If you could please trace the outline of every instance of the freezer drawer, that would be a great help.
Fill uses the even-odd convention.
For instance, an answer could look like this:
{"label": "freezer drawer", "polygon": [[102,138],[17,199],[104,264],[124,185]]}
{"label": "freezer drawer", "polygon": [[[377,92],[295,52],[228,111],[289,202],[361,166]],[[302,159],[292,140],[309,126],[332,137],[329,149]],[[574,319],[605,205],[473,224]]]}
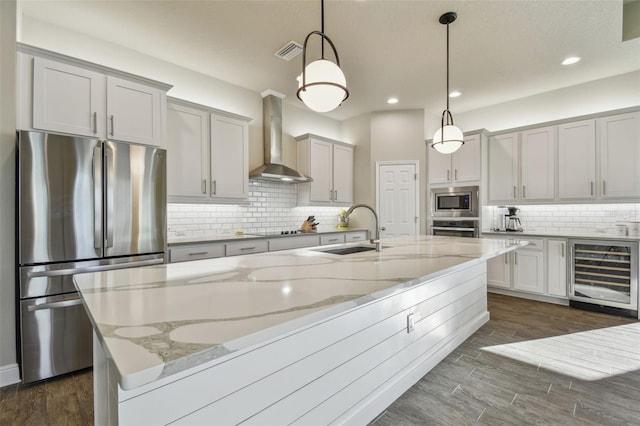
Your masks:
{"label": "freezer drawer", "polygon": [[20,302],[20,321],[22,346],[21,357],[22,381],[28,383],[92,366],[92,327],[77,292],[71,294],[24,300]]}

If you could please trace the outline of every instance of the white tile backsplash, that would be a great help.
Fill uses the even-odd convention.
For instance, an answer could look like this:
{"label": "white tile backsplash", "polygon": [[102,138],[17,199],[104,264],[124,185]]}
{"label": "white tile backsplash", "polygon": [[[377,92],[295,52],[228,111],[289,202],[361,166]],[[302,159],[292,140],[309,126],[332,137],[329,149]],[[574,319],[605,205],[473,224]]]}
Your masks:
{"label": "white tile backsplash", "polygon": [[197,237],[230,234],[240,231],[248,234],[253,233],[278,233],[282,230],[297,230],[308,216],[313,215],[320,224],[318,230],[334,230],[338,224],[338,213],[345,207],[296,206],[297,200],[297,192],[296,185],[274,182],[250,181],[249,192],[249,205],[176,204],[169,203],[167,220],[168,226],[168,237],[197,236]]}
{"label": "white tile backsplash", "polygon": [[[547,233],[586,233],[590,232],[616,235],[615,227],[616,223],[632,221],[640,221],[640,204],[634,203],[626,204],[580,204],[558,205],[521,205],[518,213],[525,231]],[[490,230],[494,225],[494,219],[497,211],[495,206],[483,206],[482,230]]]}

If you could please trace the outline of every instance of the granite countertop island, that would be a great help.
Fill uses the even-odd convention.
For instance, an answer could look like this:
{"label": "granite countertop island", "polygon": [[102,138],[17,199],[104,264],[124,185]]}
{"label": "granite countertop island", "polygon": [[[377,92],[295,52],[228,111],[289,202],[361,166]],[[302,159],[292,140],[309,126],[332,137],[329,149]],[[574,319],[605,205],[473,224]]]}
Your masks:
{"label": "granite countertop island", "polygon": [[[484,312],[486,313],[486,260],[526,245],[526,241],[419,236],[384,239],[382,252],[369,251],[342,256],[325,252],[336,245],[310,248],[76,275],[74,279],[94,327],[94,348],[107,360],[110,367],[107,376],[118,383],[119,392],[143,393],[156,383],[166,384],[178,376],[190,375],[192,371],[221,365],[264,344],[332,319],[338,318],[369,304],[406,292],[414,287],[428,287],[430,281],[445,282],[448,275],[477,266],[484,268]],[[121,409],[115,416],[122,421],[125,410]],[[104,408],[95,413],[97,418],[104,415]],[[116,400],[121,404],[125,397],[120,395]],[[165,422],[157,419],[150,422]]]}

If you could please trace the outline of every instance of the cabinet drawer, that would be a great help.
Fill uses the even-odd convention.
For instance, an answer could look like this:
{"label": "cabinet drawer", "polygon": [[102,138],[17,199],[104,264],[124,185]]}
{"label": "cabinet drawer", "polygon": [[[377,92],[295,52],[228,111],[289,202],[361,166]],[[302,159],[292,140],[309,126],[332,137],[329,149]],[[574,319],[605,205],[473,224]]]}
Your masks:
{"label": "cabinet drawer", "polygon": [[319,245],[319,236],[315,235],[303,235],[305,236],[284,237],[271,239],[269,242],[269,251],[274,251],[292,249],[316,246]]}
{"label": "cabinet drawer", "polygon": [[345,243],[345,235],[343,234],[332,234],[328,235],[321,235],[320,238],[320,244],[323,245]]}
{"label": "cabinet drawer", "polygon": [[347,233],[345,237],[345,241],[348,242],[363,241],[367,240],[367,231],[362,231],[360,232],[355,232]]}
{"label": "cabinet drawer", "polygon": [[230,256],[248,254],[265,252],[268,251],[268,240],[256,240],[254,241],[243,242],[233,243],[227,243],[226,248],[226,256]]}
{"label": "cabinet drawer", "polygon": [[545,240],[541,239],[522,237],[521,240],[525,240],[529,242],[530,243],[526,246],[522,248],[518,249],[519,250],[531,250],[542,251],[544,248],[544,241]]}
{"label": "cabinet drawer", "polygon": [[169,249],[170,263],[180,262],[184,261],[204,259],[216,258],[225,256],[225,244],[198,244],[196,245],[190,245],[175,247]]}

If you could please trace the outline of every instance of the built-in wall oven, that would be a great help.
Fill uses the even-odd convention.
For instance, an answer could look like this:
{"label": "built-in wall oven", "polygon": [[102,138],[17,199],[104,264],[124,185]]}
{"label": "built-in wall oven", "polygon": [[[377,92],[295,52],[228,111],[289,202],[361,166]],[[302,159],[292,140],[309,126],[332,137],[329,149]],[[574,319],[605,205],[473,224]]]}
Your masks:
{"label": "built-in wall oven", "polygon": [[637,318],[638,310],[638,243],[632,241],[580,240],[569,240],[571,259],[569,297],[571,306],[579,308],[608,312]]}
{"label": "built-in wall oven", "polygon": [[443,236],[465,237],[478,238],[479,236],[479,220],[455,220],[451,219],[449,220],[433,220],[431,229],[432,231],[432,235]]}
{"label": "built-in wall oven", "polygon": [[433,217],[479,217],[479,200],[478,196],[479,186],[473,186],[471,187],[460,187],[438,188],[432,188],[431,193],[431,212]]}

